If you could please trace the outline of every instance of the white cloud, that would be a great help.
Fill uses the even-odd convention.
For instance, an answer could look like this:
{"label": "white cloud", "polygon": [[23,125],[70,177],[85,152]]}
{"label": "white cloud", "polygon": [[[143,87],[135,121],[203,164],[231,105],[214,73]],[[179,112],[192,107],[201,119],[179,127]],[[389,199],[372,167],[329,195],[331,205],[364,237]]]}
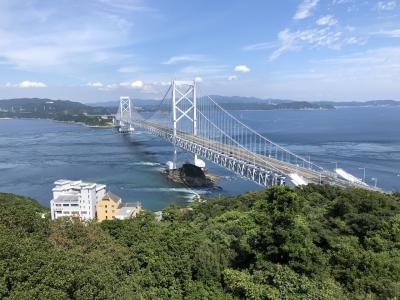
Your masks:
{"label": "white cloud", "polygon": [[103,87],[103,83],[99,82],[90,82],[86,84],[88,85],[86,86],[93,87],[97,87],[95,88]]}
{"label": "white cloud", "polygon": [[36,81],[23,81],[15,86],[23,88],[45,88],[48,86],[45,83]]}
{"label": "white cloud", "polygon": [[170,65],[182,62],[191,62],[196,61],[200,62],[202,61],[206,61],[206,57],[203,55],[184,55],[180,56],[174,56],[170,58],[166,61],[161,64]]}
{"label": "white cloud", "polygon": [[316,21],[316,24],[322,26],[332,26],[336,24],[337,24],[337,20],[332,16],[331,15],[327,15],[320,18]]}
{"label": "white cloud", "polygon": [[[392,74],[392,78],[395,78],[399,75],[394,75],[394,73],[400,74],[400,47],[386,47],[382,48],[378,48],[372,49],[362,52],[354,53],[350,55],[342,56],[329,59],[319,60],[315,62],[319,64],[326,63],[330,66],[336,66],[334,67],[345,66],[346,68],[349,66],[353,67],[355,71],[361,74],[367,70],[373,70],[371,69],[380,70],[385,70],[385,72],[390,72],[387,74]],[[363,75],[369,76],[368,72]],[[377,72],[375,75],[383,72]]]}
{"label": "white cloud", "polygon": [[14,68],[28,70],[49,69],[53,71],[54,67],[75,70],[79,67],[84,65],[98,62],[114,64],[121,61],[125,61],[132,54],[123,54],[119,49],[132,43],[133,29],[132,17],[121,12],[112,10],[108,4],[99,5],[96,0],[79,2],[79,11],[75,5],[66,5],[68,1],[47,2],[43,4],[39,1],[31,1],[15,0],[13,1],[0,1],[0,60],[4,60]]}
{"label": "white cloud", "polygon": [[207,65],[201,64],[203,65],[198,65],[194,66],[190,65],[185,67],[178,71],[183,76],[187,76],[188,74],[192,76],[215,74],[223,72],[227,69],[227,66],[223,65]]}
{"label": "white cloud", "polygon": [[245,65],[239,65],[235,66],[234,70],[235,72],[246,73],[250,72],[250,68]]}
{"label": "white cloud", "polygon": [[123,12],[126,11],[149,12],[152,12],[156,10],[152,7],[141,5],[139,1],[135,0],[96,0],[100,3],[108,6],[109,9],[114,10],[119,10]]}
{"label": "white cloud", "polygon": [[195,77],[194,81],[195,79],[195,81],[201,83],[199,82],[203,82],[203,78],[201,77]]}
{"label": "white cloud", "polygon": [[396,1],[380,1],[376,4],[375,8],[376,10],[383,11],[391,11],[395,9],[397,5]]}
{"label": "white cloud", "polygon": [[123,73],[134,73],[138,72],[142,70],[143,69],[135,66],[126,66],[124,67],[120,67],[118,70],[118,72]]}
{"label": "white cloud", "polygon": [[228,76],[227,79],[229,81],[233,81],[238,80],[238,77],[235,75],[230,75],[232,76]]}
{"label": "white cloud", "polygon": [[311,29],[295,31],[293,32],[288,29],[286,29],[278,33],[278,39],[281,45],[280,47],[271,54],[269,60],[271,61],[275,60],[283,54],[290,51],[295,51],[301,49],[305,45],[309,45],[313,47],[326,47],[332,49],[337,50],[341,48],[342,44],[341,38],[342,34],[340,31],[333,31],[328,28],[324,28],[322,29]]}
{"label": "white cloud", "polygon": [[365,38],[360,37],[356,37],[352,36],[352,37],[347,38],[343,41],[347,44],[350,45],[365,45],[367,43],[367,39]]}
{"label": "white cloud", "polygon": [[144,84],[143,81],[139,80],[135,80],[137,81],[127,82],[126,82],[119,84],[123,87],[135,89],[142,89],[144,88]]}
{"label": "white cloud", "polygon": [[98,90],[103,91],[110,91],[115,89],[119,86],[118,85],[114,83],[115,84],[107,84],[102,86],[98,88]]}
{"label": "white cloud", "polygon": [[167,81],[155,81],[154,80],[153,85],[168,86],[171,85],[171,82]]}
{"label": "white cloud", "polygon": [[375,33],[377,35],[381,35],[386,37],[399,38],[400,36],[400,29],[396,29],[394,30],[386,30]]}
{"label": "white cloud", "polygon": [[333,0],[333,5],[340,4],[345,4],[353,2],[355,0]]}
{"label": "white cloud", "polygon": [[258,43],[250,45],[245,46],[241,49],[245,51],[261,50],[266,49],[270,49],[276,47],[276,43],[274,42],[264,42],[262,43]]}
{"label": "white cloud", "polygon": [[154,81],[152,84],[156,86],[169,86],[171,83],[167,81]]}
{"label": "white cloud", "polygon": [[315,8],[319,1],[320,0],[303,0],[301,4],[299,6],[293,18],[293,19],[298,20],[304,19],[310,16],[311,15],[311,11]]}

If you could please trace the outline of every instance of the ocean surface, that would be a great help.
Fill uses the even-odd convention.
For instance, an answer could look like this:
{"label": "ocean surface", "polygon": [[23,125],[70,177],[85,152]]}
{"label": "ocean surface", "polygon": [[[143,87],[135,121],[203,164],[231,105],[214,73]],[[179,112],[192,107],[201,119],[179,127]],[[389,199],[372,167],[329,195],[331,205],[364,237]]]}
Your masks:
{"label": "ocean surface", "polygon": [[[113,129],[89,128],[83,126],[56,122],[49,120],[21,120],[0,120],[0,192],[10,192],[35,198],[44,205],[48,206],[54,181],[61,178],[90,181],[107,184],[109,190],[120,196],[127,202],[140,201],[146,209],[158,210],[172,203],[182,204],[190,202],[196,194],[212,196],[237,194],[260,187],[206,161],[210,172],[220,175],[221,179],[218,184],[222,190],[194,190],[176,187],[161,174],[165,163],[172,158],[172,146],[162,140],[139,131],[129,136],[117,134]],[[366,168],[366,182],[374,184],[373,178],[377,178],[377,185],[387,191],[400,191],[400,107],[357,107],[332,110],[286,110],[264,111],[237,111],[233,113],[250,127],[256,128],[265,136],[297,153],[306,157],[326,168],[334,169],[335,164],[358,177],[364,177],[362,168]],[[183,162],[192,158],[190,154],[179,152],[179,160]]]}

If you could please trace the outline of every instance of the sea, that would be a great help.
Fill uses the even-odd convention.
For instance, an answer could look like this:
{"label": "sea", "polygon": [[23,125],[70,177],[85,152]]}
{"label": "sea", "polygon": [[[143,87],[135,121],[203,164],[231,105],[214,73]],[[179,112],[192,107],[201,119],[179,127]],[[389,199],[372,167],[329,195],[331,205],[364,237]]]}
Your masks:
{"label": "sea", "polygon": [[[1,119],[0,124],[0,192],[8,192],[26,196],[36,199],[45,206],[49,206],[54,180],[63,179],[81,180],[106,184],[108,190],[122,197],[125,202],[141,202],[146,209],[157,211],[171,204],[185,205],[198,197],[216,197],[239,194],[251,190],[259,190],[263,188],[207,161],[209,172],[220,176],[217,189],[193,189],[176,186],[161,174],[166,162],[172,159],[173,147],[166,142],[139,130],[130,135],[121,135],[111,128],[90,128],[80,125],[63,123],[50,120],[28,119]],[[234,111],[233,114],[243,122],[275,142],[308,159],[332,171],[337,166],[363,179],[365,167],[365,179],[367,183],[378,186],[385,191],[400,191],[400,107],[387,107],[342,107],[332,110],[280,110],[258,111]],[[181,163],[192,160],[192,154],[179,151],[178,158]]]}

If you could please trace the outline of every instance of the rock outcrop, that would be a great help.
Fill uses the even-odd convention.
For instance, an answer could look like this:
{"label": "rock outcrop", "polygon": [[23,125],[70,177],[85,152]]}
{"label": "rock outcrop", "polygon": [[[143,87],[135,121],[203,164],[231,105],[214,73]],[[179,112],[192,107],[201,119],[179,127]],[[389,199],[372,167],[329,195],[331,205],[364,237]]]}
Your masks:
{"label": "rock outcrop", "polygon": [[177,169],[169,170],[164,171],[168,179],[176,183],[184,185],[190,187],[198,188],[205,187],[213,187],[216,182],[218,181],[218,177],[214,175],[207,174],[200,168],[192,164],[187,163],[182,165],[182,167]]}

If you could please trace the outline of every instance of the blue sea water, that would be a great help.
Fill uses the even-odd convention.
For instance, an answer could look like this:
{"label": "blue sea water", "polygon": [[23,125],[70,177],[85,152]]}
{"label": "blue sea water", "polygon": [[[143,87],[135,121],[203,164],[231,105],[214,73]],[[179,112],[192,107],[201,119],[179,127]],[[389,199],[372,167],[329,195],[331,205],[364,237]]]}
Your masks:
{"label": "blue sea water", "polygon": [[[126,201],[140,201],[146,209],[158,210],[171,203],[183,204],[191,200],[195,194],[219,195],[231,195],[262,187],[242,179],[223,169],[207,162],[210,172],[220,175],[222,191],[194,190],[176,187],[161,174],[164,165],[172,156],[172,146],[162,140],[139,131],[130,136],[119,135],[112,129],[89,128],[79,125],[66,124],[48,120],[0,120],[0,191],[30,196],[48,207],[54,181],[61,178],[76,179],[105,183],[111,191],[119,195]],[[235,115],[250,127],[258,129],[262,134],[298,154],[303,155],[324,167],[333,169],[337,160],[339,166],[359,177],[363,177],[363,172],[360,168],[366,168],[366,181],[373,184],[372,178],[378,178],[378,186],[388,191],[400,190],[400,107],[358,107],[330,110],[236,111]],[[180,152],[179,157],[181,161],[189,160],[191,155]]]}

